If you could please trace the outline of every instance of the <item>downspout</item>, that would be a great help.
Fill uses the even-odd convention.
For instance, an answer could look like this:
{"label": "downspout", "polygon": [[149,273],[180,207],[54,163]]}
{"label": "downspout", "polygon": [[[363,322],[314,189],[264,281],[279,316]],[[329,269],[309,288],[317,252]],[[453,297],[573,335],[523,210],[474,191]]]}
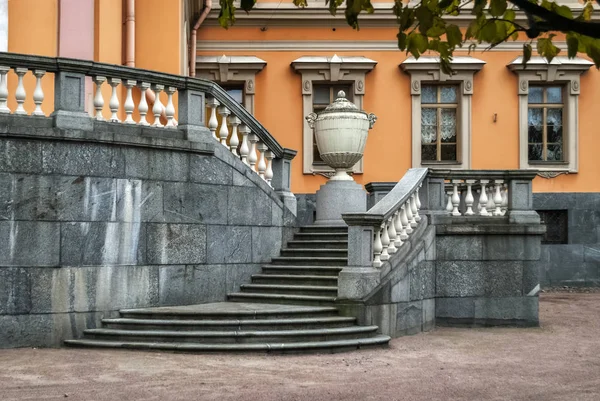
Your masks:
{"label": "downspout", "polygon": [[204,7],[200,15],[191,30],[190,46],[189,63],[189,77],[196,77],[196,57],[197,35],[197,31],[208,15],[212,8],[212,0],[204,0]]}
{"label": "downspout", "polygon": [[126,15],[125,19],[126,35],[126,46],[125,65],[129,67],[135,67],[135,0],[126,0]]}

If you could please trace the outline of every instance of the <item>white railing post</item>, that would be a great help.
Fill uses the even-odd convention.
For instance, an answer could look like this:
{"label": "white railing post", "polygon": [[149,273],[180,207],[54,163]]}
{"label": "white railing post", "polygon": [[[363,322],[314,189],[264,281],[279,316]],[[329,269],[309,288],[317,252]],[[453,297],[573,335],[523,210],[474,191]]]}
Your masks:
{"label": "white railing post", "polygon": [[229,129],[227,125],[227,118],[230,114],[229,110],[226,106],[222,106],[218,108],[218,112],[221,117],[221,124],[219,132],[219,136],[221,144],[226,147],[228,147],[227,142],[227,141],[229,134]]}
{"label": "white railing post", "polygon": [[0,113],[5,114],[10,114],[11,112],[7,105],[8,97],[9,95],[7,83],[7,74],[10,70],[10,67],[1,66],[0,69]]}
{"label": "white railing post", "polygon": [[445,191],[447,198],[446,210],[451,216],[453,209],[452,198],[452,194],[453,194],[452,190],[447,190]]}
{"label": "white railing post", "polygon": [[238,156],[237,149],[239,145],[238,127],[241,123],[240,119],[234,115],[228,116],[228,121],[232,128],[232,132],[229,141],[229,148],[232,154]]}
{"label": "white railing post", "polygon": [[140,119],[139,124],[143,126],[148,126],[150,125],[147,120],[147,115],[149,108],[146,97],[146,92],[151,87],[150,83],[144,82],[139,82],[139,88],[141,92],[140,95],[140,101],[138,106],[138,110],[140,114]]}
{"label": "white railing post", "polygon": [[112,89],[111,97],[109,103],[109,107],[111,111],[111,116],[109,122],[121,122],[117,114],[120,106],[119,99],[117,93],[117,86],[121,83],[121,79],[117,78],[109,78],[108,82]]}
{"label": "white railing post", "polygon": [[216,130],[218,127],[218,120],[216,112],[217,108],[220,104],[215,98],[210,98],[206,100],[206,105],[210,110],[210,115],[208,123],[208,127],[214,139],[219,140],[216,134]]}
{"label": "white railing post", "polygon": [[380,257],[380,261],[385,261],[389,260],[389,256],[388,249],[390,243],[390,239],[388,233],[387,226],[386,222],[383,222],[381,226],[382,233],[381,234],[382,251]]}
{"label": "white railing post", "polygon": [[41,106],[43,102],[44,98],[44,94],[42,86],[42,79],[46,72],[47,71],[41,70],[34,70],[33,73],[36,78],[36,86],[34,91],[33,98],[35,105],[35,109],[31,115],[38,116],[46,116],[42,110]]}
{"label": "white railing post", "polygon": [[467,193],[465,197],[465,202],[466,208],[465,215],[470,216],[475,214],[473,210],[474,198],[472,192],[472,188],[473,182],[474,184],[476,180],[465,180],[465,182],[467,186]]}
{"label": "white railing post", "polygon": [[255,167],[258,158],[256,150],[256,144],[259,140],[257,135],[253,134],[248,135],[248,139],[250,143],[250,151],[248,157],[248,162],[252,170],[258,172]]}
{"label": "white railing post", "polygon": [[103,114],[104,100],[102,92],[102,84],[106,81],[106,77],[102,76],[96,76],[92,79],[96,85],[96,91],[94,99],[94,107],[96,111],[95,119],[98,121],[105,121]]}
{"label": "white railing post", "polygon": [[154,104],[152,110],[154,117],[154,123],[151,125],[154,127],[164,127],[160,120],[160,117],[163,110],[162,104],[160,100],[160,93],[164,89],[164,85],[154,84],[153,89],[155,96]]}
{"label": "white railing post", "polygon": [[175,115],[175,108],[173,102],[173,94],[178,90],[174,87],[167,87],[166,92],[168,97],[167,104],[165,110],[165,115],[167,120],[166,127],[171,128],[176,128],[174,117]]}
{"label": "white railing post", "polygon": [[415,201],[417,209],[416,221],[419,222],[423,219],[421,217],[418,213],[419,210],[421,210],[421,206],[422,206],[419,195],[419,192],[422,186],[420,183],[416,191],[415,192]]}
{"label": "white railing post", "polygon": [[402,211],[398,210],[394,213],[394,228],[396,233],[395,244],[396,249],[399,249],[402,245],[403,244],[402,237],[402,227],[401,216],[401,212]]}
{"label": "white railing post", "polygon": [[265,157],[267,160],[267,168],[265,172],[265,179],[269,186],[272,186],[271,182],[274,174],[272,166],[272,161],[274,157],[274,155],[272,151],[268,150],[267,149],[265,153]]}
{"label": "white railing post", "polygon": [[397,235],[395,228],[395,223],[393,215],[388,219],[387,223],[387,227],[388,227],[387,231],[389,239],[388,252],[388,254],[393,254],[397,252],[397,247],[396,249],[395,243]]}
{"label": "white railing post", "polygon": [[411,225],[413,228],[417,226],[419,221],[421,220],[420,216],[418,214],[418,209],[416,203],[416,195],[414,192],[410,195],[409,199],[411,210],[413,216],[411,221]]}
{"label": "white railing post", "polygon": [[408,238],[408,233],[409,235],[408,229],[410,229],[410,227],[408,217],[406,211],[406,206],[405,204],[401,206],[401,209],[400,214],[402,229],[401,234],[400,236],[402,241],[406,241]]}
{"label": "white railing post", "polygon": [[406,233],[408,234],[412,234],[413,230],[413,219],[412,208],[410,204],[410,200],[405,201],[405,208],[407,220]]}
{"label": "white railing post", "polygon": [[479,180],[480,185],[481,185],[479,201],[479,205],[480,209],[479,211],[479,215],[484,216],[488,216],[489,214],[487,210],[487,205],[488,199],[486,190],[486,186],[489,182],[489,180]]}
{"label": "white railing post", "polygon": [[501,187],[503,183],[503,180],[494,180],[494,184],[495,190],[493,198],[495,209],[493,213],[494,216],[501,216],[502,214],[501,206],[502,202]]}
{"label": "white railing post", "polygon": [[375,231],[375,237],[373,243],[373,267],[378,268],[382,266],[381,256],[383,249],[383,247],[381,239],[381,234],[382,228],[377,228]]}
{"label": "white railing post", "polygon": [[15,96],[17,103],[17,107],[14,114],[21,115],[28,115],[24,107],[24,103],[26,99],[26,92],[23,81],[23,76],[27,73],[28,69],[26,68],[15,68],[14,70],[18,77],[18,82],[16,91]]}
{"label": "white railing post", "polygon": [[502,215],[505,215],[508,209],[508,191],[509,189],[507,184],[503,184],[502,189],[502,196],[501,209]]}
{"label": "white railing post", "polygon": [[460,198],[458,189],[458,185],[460,182],[460,180],[452,180],[453,189],[451,201],[452,201],[452,207],[453,205],[452,214],[454,216],[460,216],[461,214],[458,208],[460,203]]}
{"label": "white railing post", "polygon": [[124,123],[126,124],[135,125],[136,123],[133,118],[133,113],[135,108],[135,104],[133,100],[132,88],[136,85],[136,80],[125,80],[124,85],[126,89],[126,99],[124,103],[124,108],[126,116]]}
{"label": "white railing post", "polygon": [[249,166],[248,157],[250,150],[248,137],[251,131],[250,130],[247,126],[243,124],[239,126],[239,131],[242,135],[242,140],[240,148],[240,154],[242,162]]}
{"label": "white railing post", "polygon": [[265,174],[267,167],[265,157],[265,152],[266,152],[268,148],[266,144],[263,144],[265,143],[261,141],[257,144],[256,148],[259,150],[260,154],[258,161],[257,168],[259,176],[263,179],[265,179]]}

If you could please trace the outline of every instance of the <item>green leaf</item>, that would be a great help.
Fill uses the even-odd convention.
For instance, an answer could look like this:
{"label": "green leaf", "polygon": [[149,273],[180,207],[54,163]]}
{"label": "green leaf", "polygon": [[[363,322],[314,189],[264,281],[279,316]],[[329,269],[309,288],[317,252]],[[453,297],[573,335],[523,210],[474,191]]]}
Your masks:
{"label": "green leaf", "polygon": [[451,24],[446,26],[446,36],[449,46],[452,47],[461,46],[462,48],[463,37],[459,27],[455,25]]}
{"label": "green leaf", "polygon": [[298,7],[303,8],[307,6],[307,0],[293,0],[293,4]]}
{"label": "green leaf", "polygon": [[597,42],[598,42],[596,39],[595,43],[591,45],[586,53],[593,61],[596,67],[600,69],[600,47]]}
{"label": "green leaf", "polygon": [[573,58],[577,56],[579,45],[579,41],[576,36],[570,33],[568,33],[566,37],[566,39],[568,50],[568,56],[569,58]]}
{"label": "green leaf", "polygon": [[247,14],[251,9],[252,9],[256,2],[256,0],[241,0],[241,4],[240,5],[242,10],[246,11]]}
{"label": "green leaf", "polygon": [[497,36],[496,26],[495,21],[491,20],[490,20],[483,26],[479,32],[478,38],[484,41],[489,43],[493,43],[495,40]]}
{"label": "green leaf", "polygon": [[528,43],[527,43],[523,45],[523,55],[522,64],[525,65],[531,59],[532,51],[532,46]]}
{"label": "green leaf", "polygon": [[584,20],[585,21],[590,21],[592,17],[594,9],[593,8],[593,2],[588,0],[586,3],[580,16],[580,18]]}
{"label": "green leaf", "polygon": [[503,19],[510,21],[514,21],[516,16],[516,14],[514,10],[512,9],[507,9],[505,13],[504,14]]}
{"label": "green leaf", "polygon": [[493,16],[497,17],[502,16],[505,12],[507,8],[507,0],[491,0],[490,3],[490,14]]}
{"label": "green leaf", "polygon": [[426,36],[416,32],[412,32],[408,37],[408,41],[407,50],[416,58],[417,58],[428,49],[428,39]]}
{"label": "green leaf", "polygon": [[571,10],[568,6],[562,5],[560,6],[555,6],[553,10],[555,13],[569,19],[573,19],[573,15]]}
{"label": "green leaf", "polygon": [[546,58],[548,62],[551,62],[554,57],[560,52],[560,49],[555,46],[552,42],[552,38],[538,38],[537,45],[537,50],[540,55]]}
{"label": "green leaf", "polygon": [[419,24],[419,31],[424,34],[431,28],[433,27],[434,17],[433,13],[426,7],[422,6],[416,7],[415,14],[416,18]]}
{"label": "green leaf", "polygon": [[511,39],[514,41],[518,40],[519,36],[519,32],[518,31],[514,31],[511,35]]}
{"label": "green leaf", "polygon": [[429,37],[439,37],[444,34],[446,33],[446,28],[444,20],[438,17],[435,17],[433,26],[428,30],[427,29],[426,35]]}
{"label": "green leaf", "polygon": [[439,8],[441,9],[445,9],[452,5],[454,1],[455,0],[441,0],[438,5]]}
{"label": "green leaf", "polygon": [[407,44],[407,35],[403,32],[399,32],[397,35],[398,44],[398,48],[403,51],[406,50]]}

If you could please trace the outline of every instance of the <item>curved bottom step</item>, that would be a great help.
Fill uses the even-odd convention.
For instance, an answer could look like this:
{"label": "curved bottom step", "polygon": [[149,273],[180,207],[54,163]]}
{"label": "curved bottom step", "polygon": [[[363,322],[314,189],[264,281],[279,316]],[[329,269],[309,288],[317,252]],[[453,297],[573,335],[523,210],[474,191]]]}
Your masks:
{"label": "curved bottom step", "polygon": [[171,343],[104,341],[92,340],[65,340],[64,343],[69,346],[78,347],[103,348],[128,349],[138,349],[162,351],[194,352],[199,353],[222,352],[261,352],[274,353],[315,352],[339,352],[372,347],[383,347],[387,346],[391,338],[384,335],[379,335],[369,338],[306,342],[282,343],[207,344],[187,343]]}

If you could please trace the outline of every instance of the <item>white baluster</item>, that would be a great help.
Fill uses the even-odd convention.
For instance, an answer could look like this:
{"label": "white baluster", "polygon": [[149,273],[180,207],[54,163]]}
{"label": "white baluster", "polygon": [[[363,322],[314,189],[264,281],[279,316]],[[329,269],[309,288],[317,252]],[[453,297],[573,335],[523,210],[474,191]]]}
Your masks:
{"label": "white baluster", "polygon": [[257,167],[259,175],[261,178],[265,179],[265,174],[267,166],[266,164],[265,155],[266,150],[267,151],[268,147],[262,141],[260,142],[259,142],[256,148],[260,151],[260,158],[259,156]]}
{"label": "white baluster", "polygon": [[240,125],[239,130],[239,131],[242,135],[242,140],[240,148],[240,154],[242,162],[246,164],[247,165],[249,165],[248,159],[249,151],[250,151],[248,137],[249,133],[251,132],[249,128],[245,125]]}
{"label": "white baluster", "polygon": [[382,232],[381,236],[382,250],[381,255],[380,257],[381,261],[385,261],[389,260],[389,257],[388,248],[390,244],[390,240],[388,232],[386,223],[384,222],[381,226]]}
{"label": "white baluster", "polygon": [[480,208],[479,215],[484,216],[488,216],[489,214],[487,210],[487,206],[488,198],[486,190],[486,186],[489,181],[490,180],[479,180],[481,187],[479,201],[479,206]]}
{"label": "white baluster", "polygon": [[410,228],[409,222],[408,219],[406,212],[406,206],[402,204],[400,211],[400,215],[401,225],[402,227],[400,237],[402,241],[404,241],[408,239],[408,233],[407,229]]}
{"label": "white baluster", "polygon": [[141,94],[140,101],[138,107],[139,115],[140,113],[140,118],[139,125],[146,126],[150,125],[147,120],[147,113],[149,108],[146,97],[146,91],[150,88],[150,84],[145,82],[140,82],[139,86],[140,92],[141,90],[140,96]]}
{"label": "white baluster", "polygon": [[397,233],[395,229],[395,224],[394,217],[392,216],[388,219],[387,226],[387,230],[390,243],[389,242],[388,249],[388,254],[393,254],[397,252],[397,247],[396,249],[395,242],[397,237]]}
{"label": "white baluster", "polygon": [[165,115],[167,120],[166,127],[171,128],[176,128],[175,119],[174,121],[175,112],[175,108],[173,102],[173,95],[177,89],[174,87],[167,87],[166,92],[168,96],[167,105],[165,109]]}
{"label": "white baluster", "polygon": [[17,103],[17,107],[14,114],[21,115],[28,115],[24,107],[24,103],[26,99],[26,91],[23,82],[23,76],[27,73],[28,69],[24,68],[15,68],[15,72],[18,77],[18,83],[16,91],[15,96]]}
{"label": "white baluster", "polygon": [[232,115],[228,117],[228,121],[232,128],[232,132],[229,141],[229,148],[232,154],[238,156],[237,148],[239,144],[238,127],[241,122],[236,116]]}
{"label": "white baluster", "polygon": [[224,106],[222,106],[218,108],[218,112],[221,117],[221,124],[219,132],[220,141],[223,146],[228,147],[227,143],[227,139],[229,135],[229,129],[227,123],[227,118],[230,114],[230,112],[228,108]]}
{"label": "white baluster", "polygon": [[507,211],[508,207],[508,189],[507,184],[504,184],[502,187],[502,200],[501,205],[502,215],[505,215]]}
{"label": "white baluster", "polygon": [[473,182],[474,184],[476,180],[465,180],[467,187],[467,193],[465,197],[465,202],[466,208],[465,215],[470,216],[475,214],[473,210],[474,198],[472,192],[472,188]]}
{"label": "white baluster", "polygon": [[394,227],[396,234],[395,241],[395,245],[396,249],[399,249],[402,245],[403,244],[402,237],[402,226],[400,210],[399,210],[394,213],[393,221]]}
{"label": "white baluster", "polygon": [[155,96],[154,104],[152,110],[154,117],[154,123],[151,125],[154,127],[164,127],[160,120],[160,116],[163,110],[162,104],[160,100],[160,92],[164,89],[164,85],[155,84],[152,89],[153,89]]}
{"label": "white baluster", "polygon": [[489,185],[491,186],[488,189],[488,199],[487,208],[489,215],[493,215],[493,212],[495,208],[495,204],[493,199],[494,197],[494,192],[493,185]]}
{"label": "white baluster", "polygon": [[216,111],[217,107],[221,104],[214,98],[210,98],[206,100],[206,105],[210,110],[210,117],[208,123],[208,128],[212,134],[213,138],[219,140],[216,134],[216,130],[218,126],[218,121]]}
{"label": "white baluster", "polygon": [[383,249],[383,246],[381,240],[381,233],[382,229],[378,227],[375,231],[375,235],[373,243],[373,267],[378,268],[382,266],[381,258],[381,254]]}
{"label": "white baluster", "polygon": [[495,209],[493,213],[494,216],[501,216],[502,214],[501,206],[502,202],[501,188],[503,181],[504,180],[494,180],[494,186],[495,188],[493,200],[494,201]]}
{"label": "white baluster", "polygon": [[33,111],[32,115],[37,116],[46,116],[42,110],[41,106],[43,102],[44,98],[44,94],[42,86],[42,79],[46,72],[47,71],[41,70],[33,70],[33,74],[36,78],[36,85],[33,96],[33,99],[36,106],[34,111]]}
{"label": "white baluster", "polygon": [[461,214],[458,208],[458,207],[460,203],[460,198],[459,194],[458,187],[459,180],[452,180],[453,188],[452,199],[451,197],[453,207],[452,214],[454,216],[460,216]]}
{"label": "white baluster", "polygon": [[98,121],[106,121],[102,113],[104,105],[104,100],[102,92],[102,84],[106,81],[106,77],[102,76],[96,76],[92,79],[96,85],[96,91],[94,99],[94,107],[96,111],[95,118]]}
{"label": "white baluster", "polygon": [[250,143],[250,151],[248,157],[248,162],[252,170],[257,171],[255,167],[258,158],[256,150],[256,143],[258,142],[258,138],[259,137],[254,134],[249,134],[248,139]]}
{"label": "white baluster", "polygon": [[406,233],[410,235],[413,231],[413,225],[412,227],[413,218],[412,209],[410,204],[410,200],[405,201],[405,208],[407,220]]}
{"label": "white baluster", "polygon": [[267,160],[267,168],[265,172],[265,179],[269,186],[273,186],[271,184],[274,173],[273,172],[272,165],[272,161],[274,157],[274,153],[268,150],[265,152],[265,156]]}
{"label": "white baluster", "polygon": [[117,86],[121,83],[121,79],[115,78],[108,78],[108,82],[112,89],[111,97],[109,103],[109,107],[111,111],[111,116],[109,120],[111,122],[121,122],[117,115],[119,108],[120,104],[117,92]]}
{"label": "white baluster", "polygon": [[417,222],[420,222],[422,219],[418,212],[421,208],[421,203],[419,195],[419,192],[422,186],[422,184],[420,184],[417,189],[415,193],[415,201],[417,209],[416,217],[415,218]]}
{"label": "white baluster", "polygon": [[418,225],[417,218],[418,217],[420,221],[420,216],[418,216],[418,209],[417,210],[416,202],[415,193],[414,193],[410,195],[409,201],[411,208],[411,212],[413,216],[411,222],[411,227],[415,228]]}
{"label": "white baluster", "polygon": [[449,214],[452,214],[453,209],[452,198],[452,191],[446,190],[447,199],[446,210]]}
{"label": "white baluster", "polygon": [[136,80],[125,80],[124,85],[126,89],[126,99],[124,103],[124,109],[126,117],[124,121],[125,124],[135,125],[136,123],[133,117],[133,113],[135,108],[135,104],[133,98],[132,92],[132,88],[136,85]]}
{"label": "white baluster", "polygon": [[8,97],[9,95],[7,83],[7,74],[10,70],[10,67],[1,66],[0,69],[0,113],[5,114],[10,114],[10,110],[7,105]]}

